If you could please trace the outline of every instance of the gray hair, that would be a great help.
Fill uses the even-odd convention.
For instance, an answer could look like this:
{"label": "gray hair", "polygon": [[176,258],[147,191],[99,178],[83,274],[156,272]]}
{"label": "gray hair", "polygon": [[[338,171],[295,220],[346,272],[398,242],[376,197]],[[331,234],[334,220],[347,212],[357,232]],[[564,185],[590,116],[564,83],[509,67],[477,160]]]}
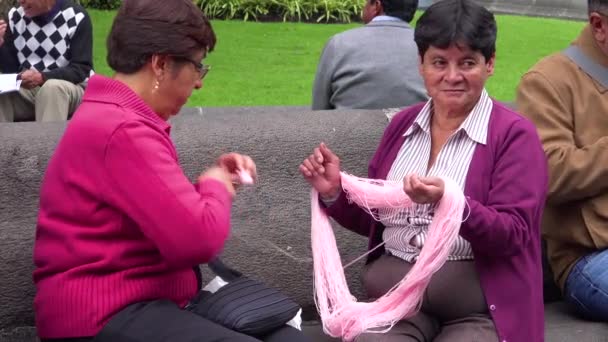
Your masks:
{"label": "gray hair", "polygon": [[608,13],[608,0],[588,0],[588,12],[590,13],[595,12],[604,13]]}

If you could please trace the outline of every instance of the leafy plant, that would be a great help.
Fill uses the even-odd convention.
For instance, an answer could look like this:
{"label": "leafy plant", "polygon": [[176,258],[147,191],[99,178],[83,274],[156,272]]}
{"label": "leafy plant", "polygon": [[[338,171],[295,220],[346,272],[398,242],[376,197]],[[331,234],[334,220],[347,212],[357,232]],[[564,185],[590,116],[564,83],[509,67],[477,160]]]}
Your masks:
{"label": "leafy plant", "polygon": [[120,0],[80,0],[79,2],[83,7],[87,8],[91,8],[105,10],[112,10],[116,9],[120,7],[122,1]]}
{"label": "leafy plant", "polygon": [[16,0],[0,0],[0,18],[5,18],[11,8],[19,6],[19,2]]}
{"label": "leafy plant", "polygon": [[250,17],[257,21],[259,15],[268,15],[269,11],[269,8],[257,0],[246,0],[241,3],[240,10],[242,14],[243,20],[247,21]]}
{"label": "leafy plant", "polygon": [[307,0],[293,0],[289,1],[283,0],[272,0],[273,6],[273,12],[284,21],[301,21],[303,16],[307,22],[315,11],[315,6],[313,1]]}
{"label": "leafy plant", "polygon": [[364,6],[365,0],[197,0],[199,6],[205,14],[211,18],[220,19],[242,19],[246,21],[251,19],[258,20],[262,17],[267,20],[330,22],[350,22],[355,18],[359,17]]}
{"label": "leafy plant", "polygon": [[244,0],[218,0],[216,1],[202,1],[198,4],[202,10],[208,17],[213,18],[229,19],[233,19],[237,13],[243,1]]}

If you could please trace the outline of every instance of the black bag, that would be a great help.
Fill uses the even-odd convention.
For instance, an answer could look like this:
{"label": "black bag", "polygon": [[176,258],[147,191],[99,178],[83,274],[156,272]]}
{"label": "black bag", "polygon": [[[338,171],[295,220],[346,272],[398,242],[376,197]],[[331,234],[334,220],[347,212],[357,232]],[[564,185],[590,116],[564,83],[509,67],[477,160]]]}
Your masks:
{"label": "black bag", "polygon": [[228,283],[215,292],[202,291],[187,305],[186,309],[223,326],[231,330],[252,336],[260,336],[265,335],[281,327],[294,318],[300,309],[299,305],[276,289],[267,286],[260,282],[244,276],[239,272],[224,265],[218,258],[207,265],[213,272]]}

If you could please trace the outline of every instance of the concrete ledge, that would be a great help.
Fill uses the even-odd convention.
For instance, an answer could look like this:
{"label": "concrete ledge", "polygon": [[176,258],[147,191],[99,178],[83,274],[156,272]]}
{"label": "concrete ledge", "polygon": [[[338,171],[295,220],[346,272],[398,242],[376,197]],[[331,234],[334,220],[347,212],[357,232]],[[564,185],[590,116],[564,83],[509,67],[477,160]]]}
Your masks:
{"label": "concrete ledge", "polygon": [[[182,167],[192,180],[221,153],[234,150],[251,155],[258,164],[259,182],[254,188],[243,188],[234,204],[232,220],[233,230],[225,250],[225,261],[245,273],[280,289],[298,301],[305,309],[306,330],[315,341],[330,341],[315,324],[316,314],[312,297],[312,269],[310,247],[309,187],[298,173],[297,166],[320,141],[325,141],[340,155],[344,170],[360,175],[366,175],[368,162],[388,122],[384,111],[343,110],[314,112],[305,107],[231,107],[225,108],[188,108],[172,121],[172,136],[178,150]],[[0,136],[4,139],[0,149],[0,268],[0,342],[34,342],[32,302],[35,290],[32,281],[32,248],[37,214],[39,186],[49,158],[66,127],[66,123],[26,123],[0,124]],[[564,309],[563,302],[546,305],[546,341],[608,342],[608,324],[581,321]],[[350,261],[365,252],[366,239],[342,229],[336,229],[336,236],[343,260]],[[359,276],[360,263],[346,270],[350,288],[355,295],[362,298]]]}
{"label": "concrete ledge", "polygon": [[[545,318],[545,342],[608,342],[608,324],[602,323],[587,322],[573,317],[563,303],[556,303],[546,305]],[[34,327],[22,327],[10,330],[0,330],[0,342],[37,342],[36,333]],[[319,322],[317,321],[307,321],[302,324],[302,331],[314,342],[339,342],[340,340],[325,335]]]}
{"label": "concrete ledge", "polygon": [[587,20],[587,0],[476,0],[476,1],[495,13],[522,15],[528,16],[547,17],[578,20]]}

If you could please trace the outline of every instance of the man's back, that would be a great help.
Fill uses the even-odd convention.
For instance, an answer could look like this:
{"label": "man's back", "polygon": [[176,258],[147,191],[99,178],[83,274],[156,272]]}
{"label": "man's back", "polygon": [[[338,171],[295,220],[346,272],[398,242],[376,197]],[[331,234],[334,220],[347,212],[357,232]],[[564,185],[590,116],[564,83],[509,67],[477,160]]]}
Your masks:
{"label": "man's back", "polygon": [[313,92],[313,109],[318,110],[324,109],[345,108],[375,109],[404,107],[427,99],[426,91],[418,69],[419,61],[416,45],[414,41],[414,30],[404,21],[389,20],[385,21],[373,21],[365,26],[343,32],[332,37],[325,47],[318,66]]}

